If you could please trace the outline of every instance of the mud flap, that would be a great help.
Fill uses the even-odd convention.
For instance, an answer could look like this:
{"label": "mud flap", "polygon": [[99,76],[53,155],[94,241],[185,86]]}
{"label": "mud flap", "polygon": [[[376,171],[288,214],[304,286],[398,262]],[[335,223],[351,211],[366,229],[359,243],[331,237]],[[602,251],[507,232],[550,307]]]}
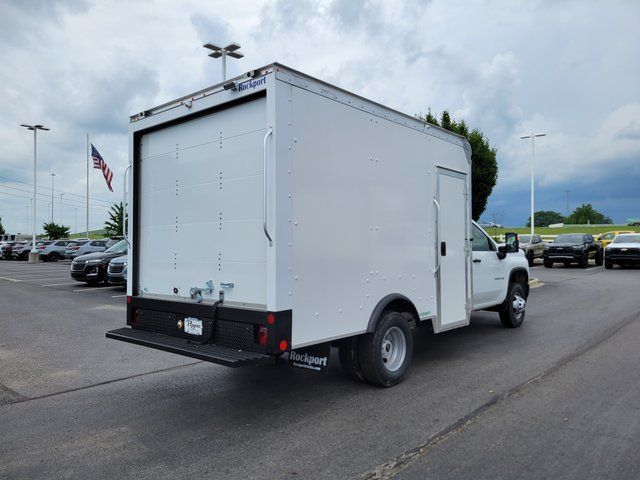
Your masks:
{"label": "mud flap", "polygon": [[329,342],[293,350],[289,352],[289,366],[314,371],[319,373],[323,373],[327,371],[330,357],[331,346]]}

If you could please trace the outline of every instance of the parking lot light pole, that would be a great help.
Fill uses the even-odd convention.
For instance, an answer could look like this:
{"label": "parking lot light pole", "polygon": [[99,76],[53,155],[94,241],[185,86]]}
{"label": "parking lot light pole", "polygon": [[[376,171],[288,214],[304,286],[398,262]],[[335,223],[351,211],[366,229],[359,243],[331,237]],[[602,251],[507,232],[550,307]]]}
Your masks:
{"label": "parking lot light pole", "polygon": [[242,47],[236,43],[231,43],[223,48],[211,43],[207,43],[203,45],[203,47],[213,51],[213,52],[208,55],[213,58],[222,58],[222,81],[226,81],[226,57],[229,56],[233,58],[239,59],[244,57],[244,54],[238,51]]}
{"label": "parking lot light pole", "polygon": [[54,221],[54,183],[55,173],[50,173],[50,175],[52,180],[52,184],[51,191],[52,189],[51,198],[51,223],[55,222]]}
{"label": "parking lot light pole", "polygon": [[536,134],[525,135],[520,137],[522,139],[531,139],[532,156],[531,159],[531,173],[530,177],[531,187],[530,185],[531,193],[531,202],[530,209],[531,207],[530,220],[530,230],[531,238],[533,238],[535,221],[534,220],[534,174],[535,154],[534,145],[536,136],[537,137],[547,136],[545,133],[540,133]]}
{"label": "parking lot light pole", "polygon": [[36,247],[36,194],[37,150],[37,131],[40,130],[48,131],[50,129],[41,125],[32,125],[22,124],[20,125],[34,132],[34,155],[33,162],[34,160],[33,175],[33,196],[32,203],[33,201],[32,216],[32,248],[29,257],[29,262],[38,262],[39,260]]}
{"label": "parking lot light pole", "polygon": [[61,192],[60,195],[60,225],[62,226],[63,219],[62,214],[63,216],[63,207],[62,200],[64,193],[65,192]]}

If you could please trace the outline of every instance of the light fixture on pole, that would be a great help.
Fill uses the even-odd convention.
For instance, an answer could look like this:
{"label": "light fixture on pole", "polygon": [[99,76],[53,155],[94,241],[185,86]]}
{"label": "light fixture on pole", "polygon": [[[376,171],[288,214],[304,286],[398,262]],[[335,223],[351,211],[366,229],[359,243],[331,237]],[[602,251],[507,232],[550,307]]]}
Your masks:
{"label": "light fixture on pole", "polygon": [[55,173],[50,173],[51,179],[52,179],[51,196],[51,223],[53,223],[54,219],[54,183]]}
{"label": "light fixture on pole", "polygon": [[34,150],[33,191],[33,196],[32,203],[33,201],[32,216],[32,246],[29,258],[29,262],[38,262],[39,260],[36,248],[36,230],[35,226],[36,216],[36,176],[37,154],[37,131],[42,130],[46,131],[51,130],[41,125],[32,125],[22,124],[20,125],[34,132]]}
{"label": "light fixture on pole", "polygon": [[531,228],[530,233],[532,237],[534,234],[534,227],[535,223],[534,218],[534,172],[535,154],[534,145],[536,137],[542,137],[547,135],[544,133],[539,133],[535,134],[526,135],[519,137],[522,139],[531,139],[532,154],[531,163],[531,207],[530,222]]}
{"label": "light fixture on pole", "polygon": [[222,57],[222,81],[224,82],[226,79],[226,57],[229,56],[233,58],[239,59],[244,57],[244,54],[238,51],[242,47],[236,43],[231,43],[225,47],[220,47],[211,43],[207,43],[203,45],[203,47],[213,51],[213,52],[208,55],[213,58],[218,58]]}

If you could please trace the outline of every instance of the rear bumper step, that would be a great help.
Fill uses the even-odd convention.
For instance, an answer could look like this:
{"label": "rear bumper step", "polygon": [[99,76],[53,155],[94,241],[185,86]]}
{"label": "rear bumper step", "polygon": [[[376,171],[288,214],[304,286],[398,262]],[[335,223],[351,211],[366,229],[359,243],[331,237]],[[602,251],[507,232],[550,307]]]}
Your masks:
{"label": "rear bumper step", "polygon": [[251,352],[213,344],[200,344],[181,338],[129,328],[125,327],[107,332],[105,337],[186,356],[231,367],[235,367],[275,363],[275,356]]}

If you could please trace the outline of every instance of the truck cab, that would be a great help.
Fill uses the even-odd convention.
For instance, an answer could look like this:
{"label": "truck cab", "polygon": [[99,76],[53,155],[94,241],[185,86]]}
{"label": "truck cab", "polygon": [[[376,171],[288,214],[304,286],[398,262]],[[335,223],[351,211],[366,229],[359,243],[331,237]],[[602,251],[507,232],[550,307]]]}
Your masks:
{"label": "truck cab", "polygon": [[[503,325],[510,327],[519,326],[524,316],[524,312],[529,291],[529,271],[527,259],[519,247],[515,234],[507,234],[507,243],[503,246],[499,246],[477,223],[472,222],[473,296],[473,310],[499,310]],[[519,325],[513,325],[514,319]]]}

